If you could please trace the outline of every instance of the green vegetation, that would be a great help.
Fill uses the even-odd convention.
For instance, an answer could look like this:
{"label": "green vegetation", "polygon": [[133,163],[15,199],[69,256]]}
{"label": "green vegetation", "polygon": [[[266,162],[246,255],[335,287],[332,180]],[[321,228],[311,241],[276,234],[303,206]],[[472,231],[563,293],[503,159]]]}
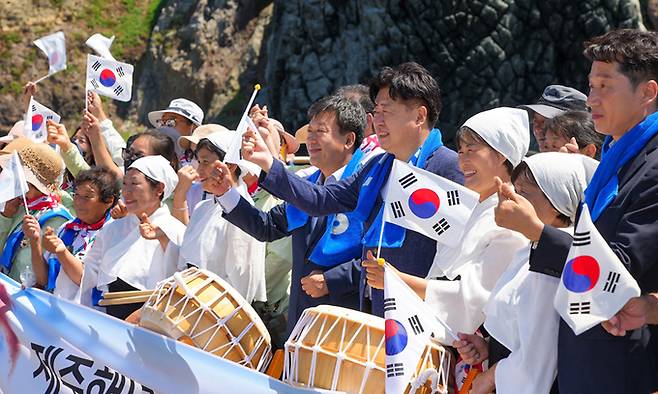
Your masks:
{"label": "green vegetation", "polygon": [[90,0],[83,9],[81,17],[86,21],[87,27],[91,30],[102,33],[108,36],[117,35],[112,47],[112,54],[118,59],[124,61],[137,60],[145,48],[151,31],[156,22],[160,10],[166,2],[162,0],[145,1],[141,0],[123,0],[119,2],[109,2],[105,0]]}

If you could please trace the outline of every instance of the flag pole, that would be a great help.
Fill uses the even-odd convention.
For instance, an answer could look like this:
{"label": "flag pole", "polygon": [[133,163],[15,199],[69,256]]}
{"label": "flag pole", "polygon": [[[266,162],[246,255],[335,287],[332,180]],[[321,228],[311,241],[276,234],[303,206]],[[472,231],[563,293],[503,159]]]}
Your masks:
{"label": "flag pole", "polygon": [[37,84],[52,75],[52,73],[51,75],[50,73],[40,78],[33,82],[35,84]]}
{"label": "flag pole", "polygon": [[[376,256],[376,259],[378,260],[380,259],[381,247],[383,239],[384,229],[385,224],[386,222],[385,218],[382,218],[382,225],[380,231],[379,239],[378,244]],[[387,213],[385,212],[382,214],[384,215]]]}
{"label": "flag pole", "polygon": [[[24,175],[23,165],[19,155],[17,151],[14,151],[13,154],[15,154],[18,160],[18,163],[20,167],[17,169],[18,174],[17,174],[21,183],[23,182],[27,183],[25,179],[25,173]],[[26,194],[25,192],[21,194],[24,204],[26,215],[30,215],[29,214],[28,206],[26,198]]]}
{"label": "flag pole", "polygon": [[241,116],[240,122],[248,115],[249,111],[252,106],[256,96],[258,92],[261,88],[261,84],[257,84],[254,86],[254,90],[246,107],[242,117]]}

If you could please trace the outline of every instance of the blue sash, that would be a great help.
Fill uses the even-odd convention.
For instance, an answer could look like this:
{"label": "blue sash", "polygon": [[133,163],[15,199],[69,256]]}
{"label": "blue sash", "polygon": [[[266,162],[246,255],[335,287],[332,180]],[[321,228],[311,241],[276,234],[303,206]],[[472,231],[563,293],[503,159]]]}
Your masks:
{"label": "blue sash", "polygon": [[639,153],[646,145],[648,141],[658,133],[658,112],[654,112],[626,133],[617,141],[613,143],[610,136],[606,137],[602,149],[602,158],[585,192],[585,200],[591,211],[591,217],[594,223],[602,213],[612,202],[618,194],[619,183],[618,174],[619,170]]}
{"label": "blue sash", "polygon": [[[4,248],[0,257],[0,264],[6,272],[9,272],[12,268],[14,256],[18,249],[24,237],[24,234],[21,226],[18,226],[16,230],[7,238]],[[56,217],[61,217],[71,221],[73,218],[66,208],[58,207],[44,213],[39,219],[38,222],[42,228],[49,219]]]}
{"label": "blue sash", "polygon": [[[363,216],[369,214],[389,174],[392,167],[394,158],[390,153],[381,158],[379,162],[373,165],[365,181],[359,194],[359,199],[356,210]],[[441,132],[437,129],[433,129],[424,142],[410,159],[409,163],[419,168],[424,168],[427,160],[442,144]],[[384,229],[382,240],[382,247],[389,248],[397,248],[402,246],[405,238],[406,230],[402,227],[388,222]],[[376,218],[370,226],[361,243],[366,247],[375,247],[379,245],[380,234],[383,224],[384,205],[382,204]]]}

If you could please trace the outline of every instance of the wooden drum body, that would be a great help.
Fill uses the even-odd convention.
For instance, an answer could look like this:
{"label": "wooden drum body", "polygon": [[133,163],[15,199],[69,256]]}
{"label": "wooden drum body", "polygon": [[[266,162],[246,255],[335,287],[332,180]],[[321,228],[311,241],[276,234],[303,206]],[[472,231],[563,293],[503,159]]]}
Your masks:
{"label": "wooden drum body", "polygon": [[[299,386],[312,387],[354,393],[385,393],[386,369],[385,320],[375,316],[335,306],[321,305],[304,311],[285,345],[285,355],[283,379],[287,383]],[[406,391],[420,393],[447,392],[447,383],[450,354],[440,345],[432,341],[428,343],[416,369],[414,389],[410,386]],[[434,383],[424,383],[428,376],[433,376]]]}
{"label": "wooden drum body", "polygon": [[252,369],[264,371],[271,359],[271,342],[269,333],[255,311],[240,294],[226,282],[211,272],[195,268],[191,268],[175,274],[170,278],[160,283],[155,291],[141,309],[141,320],[139,325]]}

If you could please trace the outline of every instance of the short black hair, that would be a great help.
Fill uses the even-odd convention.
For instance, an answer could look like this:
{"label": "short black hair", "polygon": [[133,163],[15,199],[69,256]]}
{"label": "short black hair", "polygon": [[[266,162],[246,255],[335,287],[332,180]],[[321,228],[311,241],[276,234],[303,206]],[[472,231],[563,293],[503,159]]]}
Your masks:
{"label": "short black hair", "polygon": [[615,62],[619,64],[619,72],[628,77],[635,88],[639,83],[651,80],[658,81],[658,33],[651,31],[643,31],[636,29],[621,29],[611,31],[585,42],[584,55],[591,61],[599,61],[609,63]]}
{"label": "short black hair", "polygon": [[[194,153],[198,159],[198,152],[204,148],[217,155],[219,160],[220,161],[224,162],[225,157],[227,152],[225,152],[214,144],[207,138],[202,138],[196,146]],[[238,165],[235,172],[236,177],[240,177],[241,173],[240,167]]]}
{"label": "short black hair", "polygon": [[441,91],[438,83],[434,77],[422,66],[414,62],[408,62],[399,65],[395,68],[387,67],[382,68],[379,73],[370,83],[370,96],[374,103],[379,90],[385,88],[389,88],[389,95],[393,100],[418,101],[427,108],[428,114],[428,124],[431,128],[435,126],[442,108]]}
{"label": "short black hair", "polygon": [[579,147],[583,147],[592,144],[596,147],[595,159],[600,159],[601,147],[605,137],[597,132],[590,113],[585,111],[568,111],[553,118],[548,119],[544,125],[546,131],[551,131],[569,140],[575,138]]}
{"label": "short black hair", "polygon": [[[457,146],[459,150],[462,143],[468,140],[471,140],[477,143],[485,145],[496,152],[500,153],[493,148],[478,134],[473,130],[466,126],[462,126],[457,132],[455,139],[457,142]],[[513,165],[508,158],[504,163],[508,175],[512,175],[514,169]]]}
{"label": "short black hair", "polygon": [[370,96],[370,91],[368,86],[361,84],[355,84],[353,85],[349,85],[338,88],[334,94],[340,96],[357,101],[363,108],[366,114],[374,112],[375,105],[373,101]]}
{"label": "short black hair", "polygon": [[115,173],[104,167],[98,166],[93,166],[86,170],[79,172],[74,181],[74,191],[80,184],[89,183],[98,189],[100,193],[100,201],[106,203],[111,202],[113,206],[119,201],[122,185],[122,181]]}
{"label": "short black hair", "polygon": [[130,137],[127,146],[128,149],[136,139],[145,136],[149,137],[152,143],[153,155],[159,155],[168,160],[173,169],[177,172],[179,168],[178,158],[175,149],[176,142],[171,138],[157,129],[149,129],[141,133],[136,134],[132,141]]}
{"label": "short black hair", "polygon": [[366,125],[366,113],[362,106],[357,102],[345,97],[337,95],[330,95],[322,98],[311,105],[307,113],[309,120],[322,113],[331,112],[335,114],[340,134],[345,135],[351,132],[355,133],[354,151],[358,149],[363,139],[364,132]]}

